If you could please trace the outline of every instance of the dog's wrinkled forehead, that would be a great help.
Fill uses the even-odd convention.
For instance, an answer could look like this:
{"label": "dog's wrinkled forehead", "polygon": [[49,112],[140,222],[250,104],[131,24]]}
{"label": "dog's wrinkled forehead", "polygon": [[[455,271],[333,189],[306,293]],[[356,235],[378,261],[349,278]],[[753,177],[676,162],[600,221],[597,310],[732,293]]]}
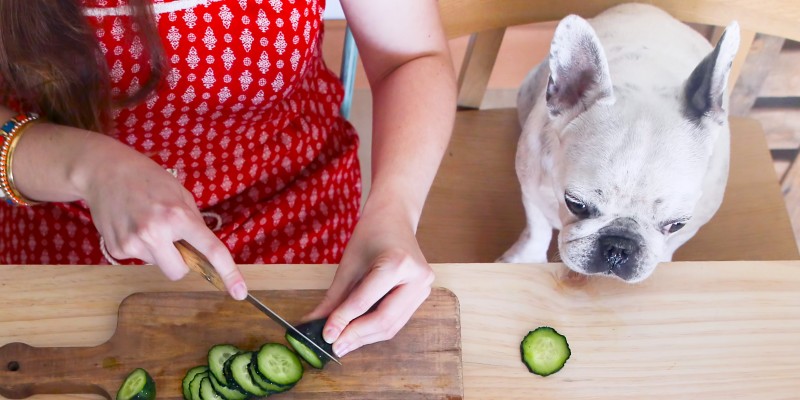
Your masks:
{"label": "dog's wrinkled forehead", "polygon": [[678,112],[660,111],[656,105],[633,104],[621,100],[614,104],[590,109],[566,127],[562,142],[565,160],[561,165],[564,176],[563,182],[569,187],[596,201],[614,202],[620,207],[646,206],[649,210],[658,204],[668,203],[667,199],[674,203],[692,202],[697,198],[702,182],[703,172],[707,165],[708,156],[705,144],[701,138],[707,135],[697,135],[698,126],[692,124]]}

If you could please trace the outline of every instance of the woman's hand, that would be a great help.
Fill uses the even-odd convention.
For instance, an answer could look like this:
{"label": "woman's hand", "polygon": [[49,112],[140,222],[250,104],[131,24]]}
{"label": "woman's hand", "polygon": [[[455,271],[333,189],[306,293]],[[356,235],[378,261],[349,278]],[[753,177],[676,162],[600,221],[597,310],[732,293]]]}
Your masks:
{"label": "woman's hand", "polygon": [[179,280],[189,271],[173,242],[184,239],[206,256],[219,272],[233,298],[242,299],[246,296],[247,290],[243,279],[228,250],[206,225],[192,195],[181,184],[178,180],[150,159],[121,144],[105,143],[102,155],[88,158],[84,164],[78,185],[93,217],[93,222],[104,239],[105,245],[110,255],[118,259],[136,258],[158,266],[170,280]]}
{"label": "woman's hand", "polygon": [[393,338],[429,295],[434,275],[419,249],[412,226],[403,218],[387,209],[368,209],[361,218],[346,249],[331,286],[322,302],[306,319],[313,319],[329,316],[323,332],[324,339],[333,344],[333,350],[339,356],[343,356],[353,350],[365,345]]}

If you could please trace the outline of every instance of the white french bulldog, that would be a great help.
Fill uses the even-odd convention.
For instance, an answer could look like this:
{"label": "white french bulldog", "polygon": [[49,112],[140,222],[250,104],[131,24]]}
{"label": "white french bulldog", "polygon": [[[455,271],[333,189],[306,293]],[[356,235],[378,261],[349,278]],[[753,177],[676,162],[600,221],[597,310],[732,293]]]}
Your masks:
{"label": "white french bulldog", "polygon": [[549,59],[528,73],[518,96],[518,109],[522,132],[516,155],[516,167],[528,224],[516,243],[500,258],[501,262],[539,263],[545,260],[554,227],[559,230],[558,247],[562,261],[576,273],[609,275],[631,283],[642,281],[652,273],[659,262],[670,261],[674,251],[692,237],[715,213],[721,204],[728,174],[730,133],[728,124],[726,87],[732,63],[739,46],[739,27],[735,21],[728,26],[715,49],[697,32],[656,7],[640,4],[624,4],[607,10],[589,22],[577,16],[568,16],[559,23],[552,41]]}

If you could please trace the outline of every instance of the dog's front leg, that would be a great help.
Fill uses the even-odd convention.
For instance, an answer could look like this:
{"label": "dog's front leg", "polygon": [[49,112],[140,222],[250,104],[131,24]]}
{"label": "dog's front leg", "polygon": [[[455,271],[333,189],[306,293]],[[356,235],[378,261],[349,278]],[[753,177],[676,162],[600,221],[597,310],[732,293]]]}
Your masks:
{"label": "dog's front leg", "polygon": [[532,204],[528,199],[524,199],[527,223],[526,227],[515,244],[504,253],[497,261],[501,263],[547,263],[547,253],[552,237],[552,228],[545,216],[538,207]]}

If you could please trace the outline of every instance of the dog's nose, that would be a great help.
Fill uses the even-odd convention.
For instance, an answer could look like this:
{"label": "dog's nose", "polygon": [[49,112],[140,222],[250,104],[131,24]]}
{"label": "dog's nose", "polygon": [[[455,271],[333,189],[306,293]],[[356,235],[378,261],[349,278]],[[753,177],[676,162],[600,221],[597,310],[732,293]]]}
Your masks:
{"label": "dog's nose", "polygon": [[612,267],[625,263],[632,254],[635,248],[633,241],[629,239],[617,236],[608,236],[601,238],[600,243],[603,249],[603,254],[608,264]]}
{"label": "dog's nose", "polygon": [[599,244],[601,252],[601,256],[604,266],[602,272],[610,272],[624,279],[632,272],[633,260],[638,250],[638,246],[633,240],[620,236],[606,236],[599,239]]}

